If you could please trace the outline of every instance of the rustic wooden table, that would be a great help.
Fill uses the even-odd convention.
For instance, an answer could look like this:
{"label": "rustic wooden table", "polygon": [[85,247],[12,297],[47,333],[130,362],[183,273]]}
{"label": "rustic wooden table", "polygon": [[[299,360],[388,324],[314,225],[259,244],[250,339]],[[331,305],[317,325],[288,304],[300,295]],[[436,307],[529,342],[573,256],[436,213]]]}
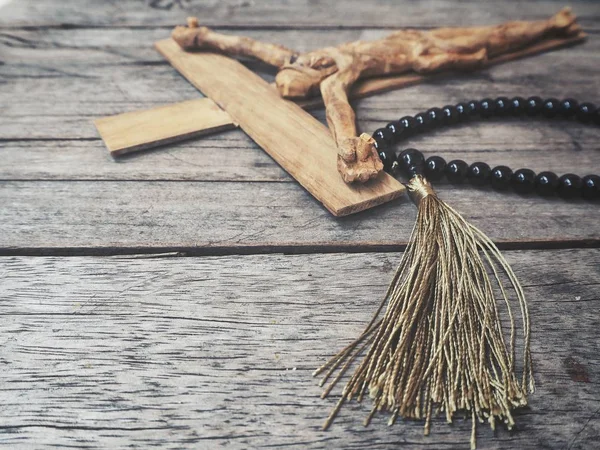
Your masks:
{"label": "rustic wooden table", "polygon": [[[459,420],[451,427],[437,419],[430,437],[423,437],[420,423],[401,422],[390,428],[381,416],[366,429],[360,424],[369,406],[351,404],[327,433],[319,428],[336,399],[322,400],[311,371],[362,329],[387,286],[415,218],[415,208],[404,199],[351,217],[336,220],[240,131],[232,131],[116,160],[110,158],[91,121],[97,117],[199,97],[199,93],[154,51],[151,43],[168,35],[171,27],[193,13],[204,24],[305,50],[359,38],[375,38],[396,27],[487,24],[513,19],[540,19],[558,11],[563,2],[454,2],[316,1],[232,0],[205,2],[199,0],[99,1],[15,0],[0,8],[0,445],[13,449],[60,447],[91,448],[215,448],[284,447],[307,448],[467,448],[470,424]],[[526,410],[518,412],[516,431],[479,429],[479,448],[594,448],[600,435],[600,214],[597,204],[551,200],[441,185],[439,194],[497,241],[523,283],[532,309],[534,359],[538,389]],[[573,1],[573,7],[590,39],[581,46],[499,66],[466,76],[445,79],[355,102],[361,129],[369,132],[395,118],[432,106],[487,96],[537,94],[600,101],[600,6],[595,1]],[[413,139],[414,146],[445,156],[581,174],[600,170],[598,130],[573,124],[513,121],[475,124]],[[274,74],[258,63],[247,63],[270,79]]]}

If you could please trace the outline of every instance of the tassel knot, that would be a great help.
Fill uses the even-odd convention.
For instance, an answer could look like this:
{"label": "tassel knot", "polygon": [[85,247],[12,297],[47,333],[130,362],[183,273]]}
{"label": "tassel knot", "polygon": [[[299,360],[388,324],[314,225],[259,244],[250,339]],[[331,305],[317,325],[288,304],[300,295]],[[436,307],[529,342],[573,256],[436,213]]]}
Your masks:
{"label": "tassel knot", "polygon": [[418,206],[424,198],[430,195],[435,195],[435,191],[429,182],[423,176],[419,175],[415,175],[406,185],[409,195],[414,204]]}

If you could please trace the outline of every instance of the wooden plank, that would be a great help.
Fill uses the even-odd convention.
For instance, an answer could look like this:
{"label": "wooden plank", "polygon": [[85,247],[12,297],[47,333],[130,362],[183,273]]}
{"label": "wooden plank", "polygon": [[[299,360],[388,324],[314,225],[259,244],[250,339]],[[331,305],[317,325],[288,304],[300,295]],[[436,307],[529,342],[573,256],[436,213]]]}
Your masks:
{"label": "wooden plank", "polygon": [[[371,403],[350,404],[326,433],[319,428],[337,398],[319,399],[321,391],[310,371],[361,331],[385,290],[401,254],[331,254],[327,255],[265,255],[212,258],[0,258],[0,344],[2,414],[0,418],[0,445],[13,449],[68,447],[85,448],[308,448],[383,449],[468,448],[471,423],[459,419],[449,427],[442,418],[434,419],[431,436],[424,437],[421,422],[401,421],[388,428],[386,415],[378,415],[367,429],[361,425]],[[504,253],[523,283],[531,309],[533,354],[537,390],[530,398],[530,406],[516,413],[517,428],[510,433],[501,425],[494,434],[485,423],[478,426],[478,449],[592,449],[600,432],[600,336],[597,324],[600,249],[508,252]]]}
{"label": "wooden plank", "polygon": [[[0,99],[4,114],[0,126],[0,180],[116,180],[288,181],[292,180],[242,132],[234,131],[114,162],[106,155],[91,121],[95,117],[192,98],[198,91],[183,80],[147,43],[165,34],[165,29],[6,29],[1,36]],[[56,199],[42,192],[38,202],[35,183],[12,186],[6,191],[16,195],[26,210],[20,210],[9,196],[2,196],[3,219],[15,240],[4,239],[2,246],[23,245],[27,248],[83,245],[82,252],[93,251],[93,245],[127,247],[157,245],[166,244],[208,251],[222,244],[232,250],[274,243],[275,248],[343,245],[355,250],[358,243],[372,247],[404,243],[415,216],[411,205],[400,203],[376,211],[373,215],[339,223],[325,219],[326,214],[295,186],[282,191],[270,184],[246,186],[241,183],[219,183],[214,186],[161,184],[155,187],[130,183],[121,186],[136,193],[149,191],[150,198],[142,202],[119,191],[118,183],[87,183],[77,186],[60,182],[37,184],[39,191],[50,189]],[[591,38],[583,45],[500,66],[456,79],[436,81],[356,102],[359,129],[369,133],[392,119],[427,108],[468,99],[509,95],[539,95],[595,100],[590,93],[599,92],[600,39]],[[584,174],[600,166],[596,129],[569,122],[503,120],[477,123],[416,137],[398,146],[415,146],[427,154],[520,167]],[[525,202],[515,195],[439,186],[443,196],[501,242],[579,239],[587,234],[574,230],[579,222],[595,240],[594,206],[531,198]],[[304,49],[356,39],[373,39],[386,34],[386,30],[307,30],[243,30],[244,34]],[[212,211],[235,195],[241,195],[242,225],[234,223],[239,214],[232,208],[217,214],[214,220],[195,214],[199,208]],[[280,195],[294,206],[292,223],[284,223],[288,214],[276,205],[273,210],[279,218],[269,216],[269,203],[275,199],[267,194]],[[126,213],[143,233],[136,235],[123,219],[118,226],[113,215]],[[300,216],[309,210],[308,218],[318,224],[311,240]],[[198,240],[200,218],[211,227],[208,240]],[[168,229],[154,229],[139,217],[145,217],[174,231],[172,239],[165,238]],[[114,200],[133,203],[138,218],[129,215],[124,204],[115,209]],[[246,205],[255,205],[261,209],[255,225],[249,218],[253,213]],[[166,218],[161,214],[183,214],[185,225]],[[101,238],[94,235],[95,222],[109,222],[100,226]],[[493,210],[482,213],[474,205],[484,204]],[[83,206],[78,195],[88,198],[94,205]],[[183,200],[185,212],[169,203]],[[42,226],[49,213],[52,232]],[[66,201],[72,202],[79,215],[69,211]],[[271,225],[280,226],[283,234],[277,237]],[[31,241],[27,230],[41,234]],[[246,189],[261,200],[249,199]],[[322,110],[314,113],[324,122]],[[19,222],[28,227],[17,232]],[[175,189],[172,199],[165,192]],[[189,189],[193,203],[186,197]]]}
{"label": "wooden plank", "polygon": [[[212,100],[208,99],[184,102],[171,105],[172,111],[165,111],[166,106],[148,110],[132,111],[123,115],[102,118],[94,121],[110,153],[114,156],[126,153],[154,148],[164,144],[180,141],[199,135],[215,132],[235,126],[234,121],[225,114]],[[408,72],[408,74],[363,80],[355,85],[350,93],[350,98],[360,98],[394,89],[399,89],[435,79],[448,77],[450,74],[420,75]],[[581,43],[586,37],[583,32],[578,35],[565,39],[552,39],[537,43],[525,49],[518,50],[509,54],[505,54],[487,61],[484,67],[490,66]],[[300,107],[307,109],[322,106],[322,98],[314,97],[295,101]],[[187,121],[187,117],[197,117],[198,112],[203,115],[201,120]],[[165,122],[164,117],[173,113],[173,120]],[[143,130],[156,130],[149,133]],[[168,139],[163,136],[166,132]]]}
{"label": "wooden plank", "polygon": [[[291,177],[241,131],[237,130],[158,149],[140,154],[134,154],[115,160],[108,156],[101,140],[24,140],[4,141],[0,149],[0,180],[50,180],[125,181],[142,180],[181,181],[294,182]],[[398,146],[398,150],[415,145],[427,155],[440,155],[448,160],[462,159],[470,163],[482,160],[492,165],[507,165],[514,168],[528,167],[537,172],[549,170],[559,173],[572,172],[583,176],[600,167],[600,153],[597,149],[598,131],[589,127],[576,126],[562,122],[543,124],[532,122],[517,123],[502,121],[492,121],[438,132],[427,136],[416,137]],[[365,120],[360,122],[363,129],[377,129],[378,121]],[[372,109],[376,115],[384,105],[379,102],[363,111],[368,114]],[[434,184],[442,191],[447,189],[446,180]],[[471,196],[471,189],[464,189],[460,196]]]}
{"label": "wooden plank", "polygon": [[230,116],[209,99],[197,99],[163,106],[139,112],[132,112],[96,119],[94,122],[101,136],[111,155],[117,156],[136,151],[144,150],[203,135],[209,133],[232,129],[235,125]]}
{"label": "wooden plank", "polygon": [[570,4],[585,26],[597,26],[597,4],[595,0],[573,0],[568,2],[549,0],[539,0],[534,2],[510,1],[481,3],[477,0],[466,0],[458,3],[447,1],[427,0],[416,2],[407,0],[390,2],[385,0],[362,1],[356,0],[334,3],[324,0],[284,2],[277,0],[254,0],[250,2],[235,0],[224,0],[217,2],[207,2],[203,0],[153,0],[146,2],[99,2],[92,0],[16,0],[3,8],[0,18],[0,25],[5,27],[26,26],[46,27],[67,26],[116,26],[125,27],[152,26],[171,27],[184,22],[186,17],[192,15],[200,17],[203,25],[217,27],[232,27],[313,28],[330,27],[336,30],[346,28],[383,28],[488,25],[510,20],[533,20],[547,18],[566,4]]}
{"label": "wooden plank", "polygon": [[335,216],[345,216],[376,206],[399,197],[404,193],[404,186],[384,172],[377,179],[365,184],[345,184],[337,170],[337,148],[327,128],[295,104],[281,98],[266,82],[235,60],[218,54],[205,53],[191,54],[182,50],[173,40],[169,39],[155,43],[160,53],[185,77],[231,116],[247,134]]}
{"label": "wooden plank", "polygon": [[[0,37],[0,50],[4,64],[0,66],[0,102],[3,106],[3,119],[0,123],[0,139],[93,139],[99,137],[92,123],[93,118],[126,112],[135,109],[145,109],[197,97],[198,92],[164,61],[147,43],[165,35],[165,29],[95,29],[7,30]],[[475,98],[503,95],[533,95],[594,99],[592,92],[600,92],[600,81],[596,75],[600,59],[600,39],[592,38],[582,45],[499,66],[456,78],[438,80],[355,102],[360,130],[369,132],[402,115],[414,114],[425,108]],[[242,30],[253,38],[283,43],[288,46],[306,50],[323,45],[334,45],[347,40],[377,38],[386,34],[386,30],[344,30],[334,33],[321,30],[296,31]],[[252,71],[259,71],[270,82],[274,77],[264,66],[251,64]],[[569,83],[556,83],[560,77],[568,77]],[[213,137],[204,137],[207,143],[212,141]]]}
{"label": "wooden plank", "polygon": [[3,142],[0,153],[3,162],[0,166],[0,180],[77,180],[100,181],[104,180],[125,181],[141,180],[152,181],[212,181],[293,182],[292,178],[263,151],[258,148],[243,132],[239,131],[221,134],[213,138],[188,141],[175,146],[164,146],[158,149],[140,154],[131,154],[115,160],[106,153],[104,143],[100,140],[19,140]]}
{"label": "wooden plank", "polygon": [[[195,254],[248,253],[264,252],[357,251],[399,247],[406,243],[415,220],[416,210],[407,198],[381,206],[376,212],[335,219],[294,183],[114,181],[11,181],[0,183],[0,250],[5,254],[23,253],[84,254],[92,252],[106,254],[139,251],[183,251]],[[512,193],[497,193],[487,189],[447,186],[439,189],[439,195],[496,241],[515,247],[543,247],[558,245],[600,245],[600,208],[590,202],[540,198],[536,196],[522,197]]]}

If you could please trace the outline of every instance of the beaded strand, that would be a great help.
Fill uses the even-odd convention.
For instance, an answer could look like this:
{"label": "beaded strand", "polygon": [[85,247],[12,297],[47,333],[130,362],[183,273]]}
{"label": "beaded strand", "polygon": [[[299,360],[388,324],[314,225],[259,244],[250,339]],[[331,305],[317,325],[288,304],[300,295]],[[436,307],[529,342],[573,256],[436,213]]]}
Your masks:
{"label": "beaded strand", "polygon": [[375,131],[373,135],[378,153],[386,171],[392,173],[398,170],[411,177],[417,174],[421,174],[431,181],[440,181],[445,175],[449,182],[458,184],[468,181],[475,186],[483,186],[489,184],[496,190],[506,190],[510,188],[521,194],[536,193],[543,196],[558,195],[563,198],[571,198],[582,197],[588,200],[600,200],[600,175],[588,175],[582,178],[571,173],[560,176],[547,170],[536,175],[532,170],[524,168],[514,171],[505,165],[492,168],[484,162],[476,162],[470,165],[458,159],[447,162],[439,156],[432,156],[426,159],[420,151],[412,148],[406,149],[398,155],[389,147],[403,139],[439,127],[460,123],[478,116],[482,118],[510,116],[542,116],[548,118],[572,118],[584,123],[600,125],[600,110],[592,103],[579,103],[572,99],[559,100],[552,98],[544,100],[536,96],[526,99],[521,97],[486,99],[429,109],[414,116],[406,116]]}

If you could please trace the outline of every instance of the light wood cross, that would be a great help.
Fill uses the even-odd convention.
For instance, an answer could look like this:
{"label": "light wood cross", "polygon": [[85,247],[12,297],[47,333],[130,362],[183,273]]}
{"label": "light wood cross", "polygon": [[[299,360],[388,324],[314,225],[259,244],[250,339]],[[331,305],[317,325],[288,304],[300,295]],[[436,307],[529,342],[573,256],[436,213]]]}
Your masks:
{"label": "light wood cross", "polygon": [[[575,18],[566,8],[549,20],[536,22],[509,22],[500,26],[463,29],[438,29],[428,33],[409,30],[395,33],[384,39],[367,43],[359,41],[335,48],[298,55],[280,47],[243,38],[221,35],[197,26],[195,20],[189,21],[188,27],[176,27],[173,38],[157,42],[154,46],[173,66],[207,97],[175,104],[98,119],[95,123],[111,154],[117,156],[236,127],[241,128],[335,216],[349,215],[402,196],[405,186],[382,171],[371,140],[356,136],[353,111],[347,97],[355,98],[415,84],[433,76],[426,74],[445,68],[470,67],[484,67],[581,42],[585,35],[574,22]],[[222,54],[187,51],[183,49],[205,49],[256,57],[280,67],[277,86],[269,84],[237,61]],[[408,53],[406,39],[394,41],[394,36],[416,36],[419,32],[419,61],[408,63],[403,55]],[[303,110],[322,105],[324,97],[328,121],[335,139],[325,126]],[[339,67],[345,60],[341,52],[363,61],[361,68],[348,75],[348,67]],[[306,72],[314,76],[302,89],[301,97],[290,87],[297,87],[297,73],[306,81]],[[265,50],[280,48],[281,61],[272,61],[273,55],[265,55]],[[386,57],[367,62],[364,55],[377,55],[384,48]],[[422,40],[435,43],[435,49],[422,47]],[[358,79],[361,75],[368,76],[394,74],[386,77]],[[551,30],[561,27],[568,32],[547,34]],[[458,48],[460,57],[443,48],[451,44],[453,53]],[[323,56],[334,55],[327,64],[323,64]],[[390,53],[390,44],[399,46],[396,53]],[[320,87],[323,96],[311,96]],[[357,179],[366,183],[346,183]],[[387,64],[390,54],[395,62]],[[281,97],[294,97],[292,102]]]}

